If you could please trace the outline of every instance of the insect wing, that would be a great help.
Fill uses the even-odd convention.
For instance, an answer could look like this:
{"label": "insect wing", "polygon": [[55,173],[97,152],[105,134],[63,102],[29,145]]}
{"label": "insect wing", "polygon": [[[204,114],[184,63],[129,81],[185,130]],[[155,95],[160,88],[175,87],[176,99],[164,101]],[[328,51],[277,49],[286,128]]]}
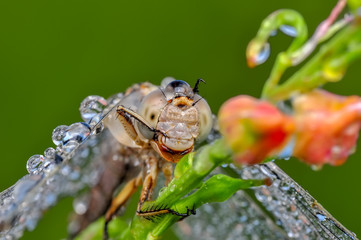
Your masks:
{"label": "insect wing", "polygon": [[[121,93],[110,98],[107,104],[100,97],[90,96],[83,101],[81,108],[82,117],[88,123],[77,123],[68,127],[64,126],[59,127],[53,132],[53,142],[59,146],[49,159],[45,158],[33,168],[28,165],[28,169],[31,173],[18,180],[14,185],[0,193],[0,239],[19,239],[26,230],[33,231],[45,210],[55,205],[59,199],[68,196],[76,196],[86,188],[94,188],[100,183],[106,185],[103,190],[101,199],[110,200],[114,189],[119,185],[120,181],[126,179],[125,175],[130,175],[132,167],[136,164],[136,154],[127,148],[119,144],[112,136],[107,129],[103,129],[102,124],[103,119],[115,107],[122,97]],[[88,206],[95,203],[91,195],[87,197],[81,196],[83,201],[75,200],[74,205],[75,212],[87,212]],[[75,226],[70,230],[74,232],[87,225],[88,219],[82,219],[81,225]],[[103,214],[103,209],[99,209],[97,218]],[[108,169],[112,169],[117,175],[110,173]],[[104,207],[109,203],[103,201]],[[98,213],[95,207],[93,212]],[[58,133],[61,137],[54,135]],[[104,175],[110,176],[106,179]],[[99,103],[100,99],[104,104]],[[101,104],[105,109],[100,108]],[[111,196],[106,197],[106,193]]]}
{"label": "insect wing", "polygon": [[344,239],[353,240],[357,239],[356,235],[347,229],[327,212],[312,196],[277,166],[274,162],[246,167],[241,169],[233,168],[235,174],[244,179],[261,179],[270,178],[273,182],[271,186],[263,186],[252,189],[252,191],[238,191],[234,196],[224,203],[220,203],[205,205],[200,210],[201,214],[187,218],[182,223],[178,225],[177,232],[181,239],[206,239],[210,236],[215,239],[325,239]]}

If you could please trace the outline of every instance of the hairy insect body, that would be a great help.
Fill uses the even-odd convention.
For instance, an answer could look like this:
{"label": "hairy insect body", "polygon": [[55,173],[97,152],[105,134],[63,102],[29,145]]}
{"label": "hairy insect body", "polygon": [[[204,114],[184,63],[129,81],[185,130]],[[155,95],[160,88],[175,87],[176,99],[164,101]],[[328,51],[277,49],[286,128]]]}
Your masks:
{"label": "hairy insect body", "polygon": [[138,84],[134,86],[126,92],[124,98],[120,101],[119,106],[106,120],[106,125],[110,130],[114,137],[121,143],[127,146],[132,147],[144,148],[151,147],[156,151],[166,160],[172,162],[178,162],[181,157],[192,151],[196,141],[202,141],[212,128],[212,118],[210,109],[206,101],[199,96],[188,84],[182,81],[176,80],[160,87],[157,87],[149,83]]}
{"label": "hairy insect body", "polygon": [[[178,80],[163,82],[160,87],[147,83],[137,84],[127,90],[123,98],[115,109],[109,114],[105,120],[105,124],[117,141],[126,146],[134,148],[140,148],[140,150],[148,153],[145,159],[141,159],[143,170],[137,177],[127,183],[121,192],[113,199],[112,203],[105,216],[107,224],[117,211],[136,190],[138,186],[142,185],[142,190],[137,210],[137,214],[146,218],[149,217],[150,212],[142,208],[143,203],[151,199],[152,193],[156,184],[158,173],[162,171],[166,179],[166,186],[171,181],[173,172],[172,163],[177,163],[183,156],[192,151],[196,142],[204,140],[211,130],[213,124],[212,113],[207,103],[198,93],[198,86],[199,82],[204,80],[198,80],[194,88],[191,88],[186,82]],[[170,213],[185,217],[194,212],[179,213],[169,208],[156,207],[151,211],[151,215]]]}

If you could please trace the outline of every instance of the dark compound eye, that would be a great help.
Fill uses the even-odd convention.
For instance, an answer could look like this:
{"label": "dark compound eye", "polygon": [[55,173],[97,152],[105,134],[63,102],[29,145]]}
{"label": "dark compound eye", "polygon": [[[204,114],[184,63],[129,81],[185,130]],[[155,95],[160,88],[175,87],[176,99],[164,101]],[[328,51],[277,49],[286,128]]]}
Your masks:
{"label": "dark compound eye", "polygon": [[183,88],[186,87],[190,87],[188,83],[184,81],[180,80],[177,80],[170,82],[168,86],[171,86],[172,88],[183,87]]}
{"label": "dark compound eye", "polygon": [[172,93],[170,92],[181,94],[188,95],[191,91],[192,90],[190,86],[187,82],[180,80],[176,80],[171,82],[166,86],[165,91]]}

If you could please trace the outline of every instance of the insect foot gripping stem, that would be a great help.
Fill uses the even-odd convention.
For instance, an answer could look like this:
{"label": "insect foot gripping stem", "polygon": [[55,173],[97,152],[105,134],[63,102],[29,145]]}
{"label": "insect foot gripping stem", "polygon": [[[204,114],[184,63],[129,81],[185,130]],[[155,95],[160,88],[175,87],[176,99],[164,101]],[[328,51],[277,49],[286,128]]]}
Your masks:
{"label": "insect foot gripping stem", "polygon": [[[196,212],[195,205],[193,205],[192,209],[190,209],[187,207],[186,206],[187,210],[186,214],[182,214],[184,215],[177,221],[180,221],[191,215],[196,215]],[[179,216],[181,215],[176,215]]]}
{"label": "insect foot gripping stem", "polygon": [[154,205],[150,206],[144,209],[137,210],[137,215],[153,222],[154,222],[155,219],[159,219],[162,215],[169,214],[170,214],[181,217],[179,220],[180,221],[187,217],[191,215],[196,215],[195,204],[191,209],[187,207],[185,208],[187,209],[186,213],[181,213],[168,207],[167,205],[162,204],[158,206]]}

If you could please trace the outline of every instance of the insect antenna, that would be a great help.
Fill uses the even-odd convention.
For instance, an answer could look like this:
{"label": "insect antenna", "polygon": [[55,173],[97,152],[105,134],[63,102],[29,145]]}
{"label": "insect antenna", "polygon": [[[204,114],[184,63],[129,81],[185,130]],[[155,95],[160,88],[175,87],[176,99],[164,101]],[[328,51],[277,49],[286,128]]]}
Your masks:
{"label": "insect antenna", "polygon": [[199,80],[198,78],[193,89],[193,93],[196,94],[200,93],[199,92],[199,91],[198,87],[201,82],[205,83],[206,85],[206,83],[203,79],[199,78]]}
{"label": "insect antenna", "polygon": [[167,98],[164,92],[160,86],[159,89],[165,98],[166,100]]}
{"label": "insect antenna", "polygon": [[203,99],[203,97],[200,98],[191,105],[194,106],[199,102],[199,101]]}

